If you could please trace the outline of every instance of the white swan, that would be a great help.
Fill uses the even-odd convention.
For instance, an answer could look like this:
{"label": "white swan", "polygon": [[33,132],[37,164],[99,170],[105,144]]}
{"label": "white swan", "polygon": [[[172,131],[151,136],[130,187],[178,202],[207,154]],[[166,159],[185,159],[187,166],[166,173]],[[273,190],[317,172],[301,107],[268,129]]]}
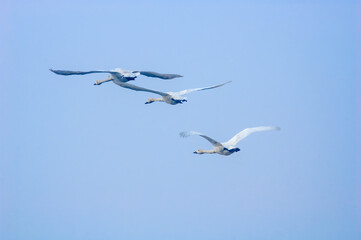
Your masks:
{"label": "white swan", "polygon": [[58,70],[48,69],[51,71],[57,74],[62,75],[82,75],[96,73],[108,73],[111,75],[106,79],[102,80],[98,80],[93,84],[95,85],[99,85],[101,84],[109,81],[113,81],[114,83],[119,82],[127,82],[133,80],[140,75],[143,75],[148,77],[152,77],[164,79],[171,79],[179,77],[183,77],[182,75],[174,74],[164,74],[148,71],[132,71],[126,70],[119,68],[117,68],[113,70],[105,70],[83,71],[74,71],[62,70]]}
{"label": "white swan", "polygon": [[222,84],[217,85],[208,87],[191,89],[184,90],[177,92],[162,92],[137,86],[130,84],[122,82],[114,82],[117,84],[122,87],[137,91],[141,91],[154,93],[159,95],[163,97],[160,98],[149,98],[146,102],[145,104],[156,102],[156,101],[163,102],[173,105],[185,102],[187,102],[187,98],[183,95],[196,91],[206,90],[215,88],[220,87],[226,84],[232,82],[230,81],[229,81]]}
{"label": "white swan", "polygon": [[193,135],[198,135],[204,138],[210,142],[214,147],[212,150],[206,150],[200,149],[194,152],[196,154],[202,154],[206,153],[210,154],[217,153],[221,155],[229,155],[235,152],[241,151],[240,150],[240,149],[236,147],[237,143],[251,134],[257,132],[275,130],[280,130],[280,128],[278,127],[263,126],[259,127],[247,128],[237,134],[228,141],[227,142],[221,143],[207,136],[197,132],[192,131],[186,132],[181,132],[180,135],[182,137],[187,137]]}

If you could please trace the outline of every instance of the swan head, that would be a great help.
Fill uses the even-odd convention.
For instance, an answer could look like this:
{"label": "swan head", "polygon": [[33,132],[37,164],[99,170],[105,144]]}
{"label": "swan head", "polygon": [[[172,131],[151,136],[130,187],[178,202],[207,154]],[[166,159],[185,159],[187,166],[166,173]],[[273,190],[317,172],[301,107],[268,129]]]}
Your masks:
{"label": "swan head", "polygon": [[154,102],[155,100],[151,98],[149,98],[145,103],[145,104],[149,104]]}
{"label": "swan head", "polygon": [[145,104],[149,104],[157,101],[160,102],[164,102],[163,98],[149,98],[145,103]]}
{"label": "swan head", "polygon": [[201,150],[197,150],[192,153],[196,154],[203,154],[205,153]]}

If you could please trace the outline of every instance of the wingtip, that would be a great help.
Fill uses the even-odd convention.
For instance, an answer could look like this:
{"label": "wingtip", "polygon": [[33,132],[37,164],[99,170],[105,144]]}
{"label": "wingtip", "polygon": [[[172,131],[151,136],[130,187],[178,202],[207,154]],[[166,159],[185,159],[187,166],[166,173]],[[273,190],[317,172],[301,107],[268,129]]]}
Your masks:
{"label": "wingtip", "polygon": [[169,80],[176,78],[184,77],[184,76],[177,74],[172,74],[174,75],[170,77],[167,79],[171,79]]}
{"label": "wingtip", "polygon": [[184,138],[187,137],[194,135],[198,135],[202,134],[194,131],[185,131],[178,134],[180,135],[180,136]]}
{"label": "wingtip", "polygon": [[180,131],[179,136],[184,138],[187,137],[187,132],[181,132]]}
{"label": "wingtip", "polygon": [[222,86],[232,82],[233,81],[228,81],[226,82],[225,82],[222,84],[220,85]]}

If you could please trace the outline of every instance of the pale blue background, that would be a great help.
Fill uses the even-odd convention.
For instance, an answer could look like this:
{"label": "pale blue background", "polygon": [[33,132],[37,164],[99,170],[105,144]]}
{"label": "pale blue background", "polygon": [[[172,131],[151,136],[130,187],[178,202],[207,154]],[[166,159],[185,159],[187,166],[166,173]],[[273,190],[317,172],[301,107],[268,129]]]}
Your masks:
{"label": "pale blue background", "polygon": [[[32,239],[319,239],[361,239],[360,157],[357,153],[357,100],[359,96],[360,38],[359,32],[360,10],[354,1],[210,1],[153,2],[86,1],[3,1],[1,8],[0,165],[0,240]],[[144,104],[147,98],[155,95],[131,91],[110,83],[93,87],[94,80],[107,78],[106,74],[79,76],[61,76],[50,73],[49,68],[76,70],[111,69],[116,67],[182,74],[184,78],[167,81],[142,77],[133,84],[165,91],[173,91],[206,86],[232,80],[231,84],[217,89],[191,94],[186,104],[173,106],[161,103]],[[283,129],[279,132],[258,133],[239,143],[241,151],[228,157],[217,155],[193,155],[193,151],[199,148],[211,149],[211,145],[201,137],[179,138],[178,133],[185,130],[200,131],[220,141],[225,141],[244,128],[262,125],[276,125]]]}

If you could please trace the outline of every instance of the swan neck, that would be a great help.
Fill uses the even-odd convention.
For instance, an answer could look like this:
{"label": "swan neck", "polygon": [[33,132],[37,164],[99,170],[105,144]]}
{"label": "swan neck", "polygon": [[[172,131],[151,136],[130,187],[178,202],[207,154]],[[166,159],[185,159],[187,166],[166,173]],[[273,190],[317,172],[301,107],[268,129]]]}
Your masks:
{"label": "swan neck", "polygon": [[147,101],[153,102],[157,102],[155,101],[161,102],[165,101],[161,98],[149,98],[149,100]]}
{"label": "swan neck", "polygon": [[199,149],[197,152],[201,154],[205,154],[203,153],[209,154],[213,154],[217,152],[213,149],[211,150],[207,150]]}

